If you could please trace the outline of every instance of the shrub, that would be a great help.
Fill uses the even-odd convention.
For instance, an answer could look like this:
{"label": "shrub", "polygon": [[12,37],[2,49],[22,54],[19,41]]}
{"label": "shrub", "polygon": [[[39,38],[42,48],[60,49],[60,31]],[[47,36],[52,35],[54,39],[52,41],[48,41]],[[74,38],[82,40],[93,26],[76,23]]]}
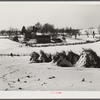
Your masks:
{"label": "shrub", "polygon": [[19,36],[14,36],[13,39],[13,41],[19,42],[18,37]]}

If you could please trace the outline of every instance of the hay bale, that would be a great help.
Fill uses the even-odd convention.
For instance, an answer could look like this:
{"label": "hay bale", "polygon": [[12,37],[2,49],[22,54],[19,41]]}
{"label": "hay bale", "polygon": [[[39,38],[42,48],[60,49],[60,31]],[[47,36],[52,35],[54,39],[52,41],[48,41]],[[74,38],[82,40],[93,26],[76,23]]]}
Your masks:
{"label": "hay bale", "polygon": [[76,66],[80,68],[82,67],[91,68],[89,67],[96,68],[100,68],[100,57],[95,53],[97,52],[95,52],[91,49],[83,49],[83,51],[77,63],[76,62]]}

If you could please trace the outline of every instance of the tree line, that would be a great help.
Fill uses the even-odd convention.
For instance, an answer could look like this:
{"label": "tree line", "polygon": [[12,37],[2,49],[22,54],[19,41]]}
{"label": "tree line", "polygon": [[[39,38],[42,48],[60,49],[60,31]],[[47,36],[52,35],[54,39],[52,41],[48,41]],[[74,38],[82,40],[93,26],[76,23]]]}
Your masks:
{"label": "tree line", "polygon": [[[29,36],[27,37],[32,38],[32,34],[34,34],[38,32],[39,33],[44,34],[42,35],[47,34],[48,34],[52,36],[52,37],[56,37],[60,34],[59,33],[63,35],[67,35],[71,37],[73,35],[74,35],[76,39],[77,35],[78,33],[79,35],[79,30],[77,29],[73,29],[72,27],[60,28],[55,28],[53,24],[46,23],[43,25],[39,22],[38,21],[35,25],[26,27],[24,26],[23,25],[21,30],[15,28],[11,28],[8,30],[1,30],[0,33],[2,35],[6,34],[5,33],[9,36],[21,34],[24,34],[25,32],[26,37]],[[66,34],[63,34],[64,33]]]}

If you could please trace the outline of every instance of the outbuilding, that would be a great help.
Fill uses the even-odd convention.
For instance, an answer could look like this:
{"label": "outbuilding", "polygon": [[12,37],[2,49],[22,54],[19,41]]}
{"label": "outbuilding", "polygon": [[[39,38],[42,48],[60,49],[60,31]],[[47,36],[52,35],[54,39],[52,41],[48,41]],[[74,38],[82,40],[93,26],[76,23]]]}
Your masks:
{"label": "outbuilding", "polygon": [[38,43],[50,43],[51,42],[50,35],[38,35],[36,36],[37,42]]}

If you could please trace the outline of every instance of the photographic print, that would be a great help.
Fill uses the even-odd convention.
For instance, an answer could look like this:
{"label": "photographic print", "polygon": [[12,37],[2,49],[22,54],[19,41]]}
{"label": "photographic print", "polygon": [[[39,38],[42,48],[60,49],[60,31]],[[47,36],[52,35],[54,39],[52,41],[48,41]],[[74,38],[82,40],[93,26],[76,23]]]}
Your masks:
{"label": "photographic print", "polygon": [[[62,91],[100,91],[100,11],[99,13],[100,7],[100,2],[61,2],[22,2],[4,2],[0,2],[0,91],[30,91],[34,92],[39,91],[51,91],[51,94],[62,94],[61,90]],[[59,92],[52,92],[57,91]]]}

